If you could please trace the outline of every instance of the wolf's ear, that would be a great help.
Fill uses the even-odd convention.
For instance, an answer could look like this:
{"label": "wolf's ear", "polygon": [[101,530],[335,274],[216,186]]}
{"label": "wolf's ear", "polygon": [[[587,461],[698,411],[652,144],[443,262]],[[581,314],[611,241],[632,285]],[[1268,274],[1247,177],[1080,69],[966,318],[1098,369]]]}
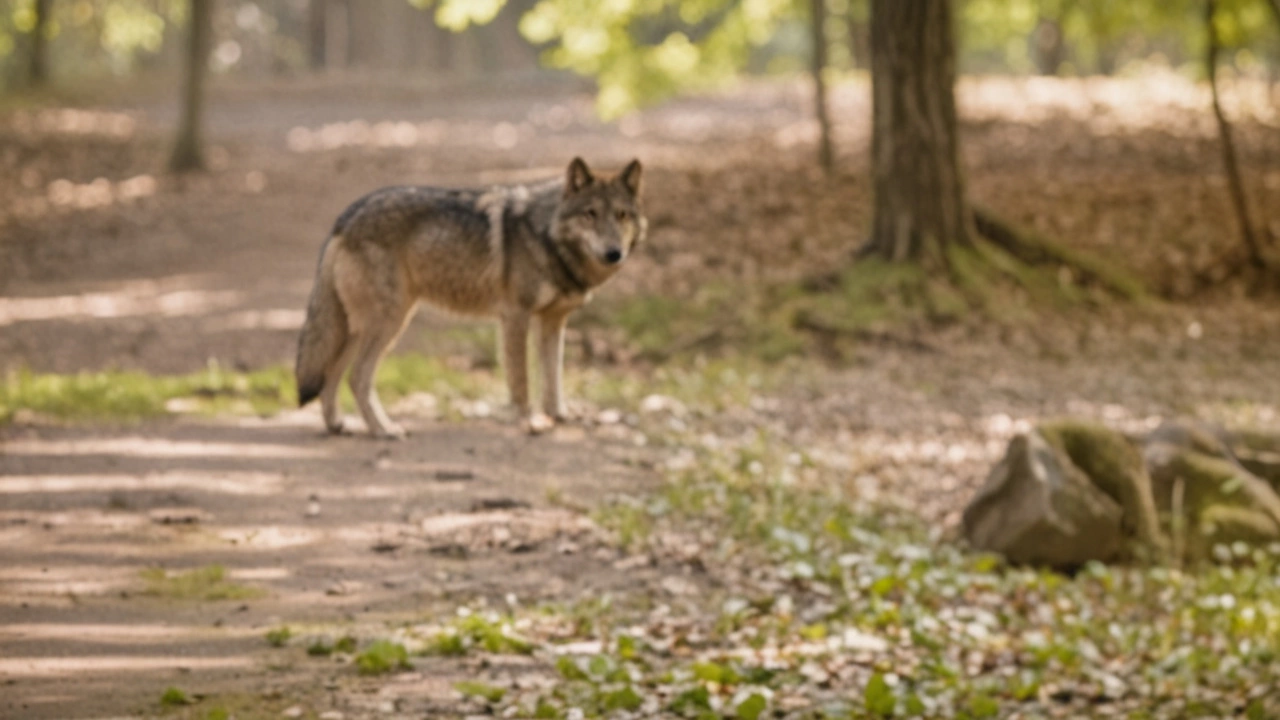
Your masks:
{"label": "wolf's ear", "polygon": [[623,170],[619,175],[617,179],[633,196],[639,196],[642,186],[642,165],[638,159],[633,159]]}
{"label": "wolf's ear", "polygon": [[575,157],[568,167],[566,181],[566,194],[572,194],[580,191],[586,187],[594,183],[595,179],[585,162],[579,157]]}

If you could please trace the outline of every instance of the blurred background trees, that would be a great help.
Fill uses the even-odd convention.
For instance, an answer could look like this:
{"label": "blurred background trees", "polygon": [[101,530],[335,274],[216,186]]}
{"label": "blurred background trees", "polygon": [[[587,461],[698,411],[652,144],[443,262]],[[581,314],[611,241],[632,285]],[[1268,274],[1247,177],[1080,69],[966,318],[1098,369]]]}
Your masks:
{"label": "blurred background trees", "polygon": [[[600,113],[611,117],[685,89],[701,89],[742,73],[764,74],[802,71],[811,57],[811,0],[264,0],[220,0],[214,16],[214,42],[210,66],[214,72],[251,75],[321,71],[411,71],[428,78],[571,70],[598,82]],[[960,72],[1075,75],[1127,73],[1144,64],[1157,63],[1199,74],[1205,47],[1202,0],[1142,0],[1122,4],[1105,0],[956,0]],[[0,82],[9,90],[50,77],[59,84],[143,76],[179,67],[189,10],[187,0],[6,0],[0,4]],[[1247,74],[1280,78],[1280,9],[1278,0],[1219,0],[1217,12],[1225,65]],[[828,67],[837,72],[870,68],[869,0],[825,0],[821,8]]]}

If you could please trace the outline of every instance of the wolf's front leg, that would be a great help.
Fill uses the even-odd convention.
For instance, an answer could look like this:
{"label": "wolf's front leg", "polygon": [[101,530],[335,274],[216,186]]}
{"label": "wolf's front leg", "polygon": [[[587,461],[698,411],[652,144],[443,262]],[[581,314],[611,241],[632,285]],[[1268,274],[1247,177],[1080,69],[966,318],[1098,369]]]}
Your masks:
{"label": "wolf's front leg", "polygon": [[539,318],[539,360],[543,378],[543,389],[542,406],[545,413],[554,420],[562,421],[568,418],[563,399],[563,359],[565,327],[568,313],[542,314]]}
{"label": "wolf's front leg", "polygon": [[509,389],[510,399],[520,418],[527,418],[530,412],[527,358],[527,341],[530,319],[529,314],[516,311],[502,316],[501,322],[504,369]]}

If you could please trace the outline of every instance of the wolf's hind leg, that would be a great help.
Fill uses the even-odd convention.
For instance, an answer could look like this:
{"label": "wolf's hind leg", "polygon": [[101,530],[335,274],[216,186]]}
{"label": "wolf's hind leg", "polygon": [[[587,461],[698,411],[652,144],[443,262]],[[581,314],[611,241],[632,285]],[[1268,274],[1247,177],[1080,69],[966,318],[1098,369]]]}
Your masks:
{"label": "wolf's hind leg", "polygon": [[355,339],[357,348],[349,382],[361,413],[370,432],[376,437],[387,439],[403,439],[405,431],[389,418],[381,404],[376,391],[375,382],[376,371],[387,351],[392,347],[407,324],[412,306],[398,310],[389,312],[376,324],[367,327]]}
{"label": "wolf's hind leg", "polygon": [[323,388],[320,398],[323,410],[323,418],[328,431],[333,434],[341,434],[345,432],[344,420],[338,400],[338,395],[341,385],[342,378],[346,370],[351,363],[356,349],[356,345],[349,337],[331,365],[326,368]]}

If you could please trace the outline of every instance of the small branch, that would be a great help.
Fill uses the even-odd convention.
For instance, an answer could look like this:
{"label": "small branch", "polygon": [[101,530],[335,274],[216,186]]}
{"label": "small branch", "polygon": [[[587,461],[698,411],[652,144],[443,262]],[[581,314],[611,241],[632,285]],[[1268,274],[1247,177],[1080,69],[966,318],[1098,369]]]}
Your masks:
{"label": "small branch", "polygon": [[1219,129],[1224,167],[1228,178],[1228,184],[1244,245],[1248,252],[1251,264],[1257,268],[1266,268],[1266,263],[1251,215],[1247,196],[1238,162],[1231,126],[1222,108],[1216,74],[1221,44],[1215,24],[1217,0],[1205,0],[1205,27],[1207,35],[1206,69],[1211,87],[1212,105]]}

